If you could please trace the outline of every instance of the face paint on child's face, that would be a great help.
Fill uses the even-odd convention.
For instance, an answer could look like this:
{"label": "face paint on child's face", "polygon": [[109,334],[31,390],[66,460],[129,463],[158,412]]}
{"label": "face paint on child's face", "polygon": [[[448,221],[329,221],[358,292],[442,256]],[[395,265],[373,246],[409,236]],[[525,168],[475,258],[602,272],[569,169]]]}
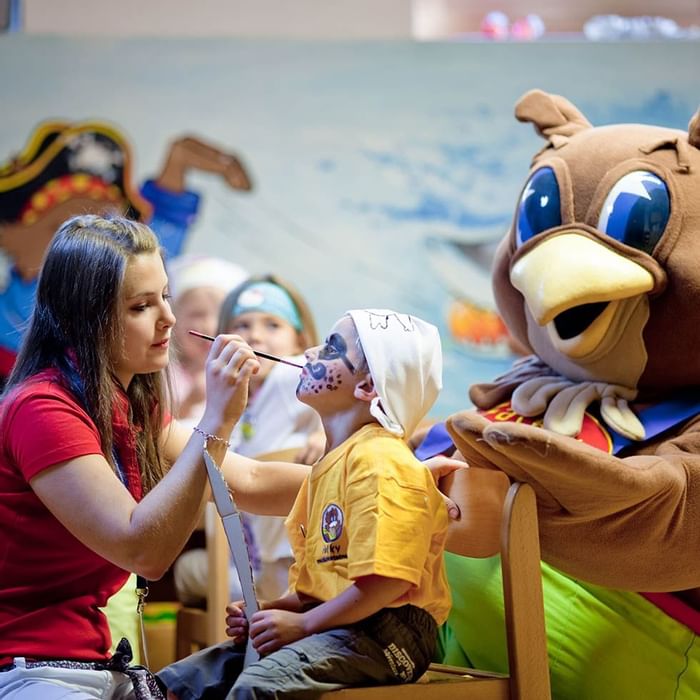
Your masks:
{"label": "face paint on child's face", "polygon": [[[343,383],[343,374],[349,382],[348,372],[353,375],[355,366],[348,356],[348,344],[342,332],[344,326],[337,325],[324,344],[318,348],[313,348],[307,351],[307,363],[302,374],[297,390],[297,397],[314,395],[329,391],[337,391]],[[342,361],[347,371],[336,361]],[[347,330],[354,331],[354,325]]]}

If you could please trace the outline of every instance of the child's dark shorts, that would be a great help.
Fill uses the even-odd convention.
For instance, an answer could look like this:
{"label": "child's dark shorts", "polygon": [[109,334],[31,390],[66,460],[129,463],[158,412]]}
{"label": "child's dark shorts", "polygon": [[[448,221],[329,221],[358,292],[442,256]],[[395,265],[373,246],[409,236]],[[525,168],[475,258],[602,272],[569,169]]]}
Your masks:
{"label": "child's dark shorts", "polygon": [[316,697],[326,691],[352,686],[396,684],[415,681],[424,673],[433,657],[436,643],[437,624],[430,614],[412,605],[406,605],[399,608],[385,608],[360,623],[315,634],[288,645],[250,665],[243,671],[244,648],[228,642],[206,649],[167,667],[157,674],[161,681],[182,700],[235,700],[271,698],[308,699]]}

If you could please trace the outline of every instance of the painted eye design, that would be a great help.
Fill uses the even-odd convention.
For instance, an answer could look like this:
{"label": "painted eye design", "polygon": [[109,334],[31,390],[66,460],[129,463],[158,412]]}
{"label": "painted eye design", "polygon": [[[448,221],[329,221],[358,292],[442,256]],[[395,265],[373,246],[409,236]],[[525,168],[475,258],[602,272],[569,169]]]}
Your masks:
{"label": "painted eye design", "polygon": [[337,333],[332,333],[318,354],[318,359],[323,360],[330,360],[341,359],[351,372],[356,371],[354,366],[347,356],[347,346],[342,336]]}
{"label": "painted eye design", "polygon": [[603,205],[598,222],[598,229],[612,238],[630,246],[651,254],[664,232],[670,216],[670,196],[666,183],[655,174],[645,171],[634,171],[622,177],[611,189]]}
{"label": "painted eye design", "polygon": [[[340,348],[338,338],[334,333],[325,343],[318,355],[319,359],[330,360],[338,359],[345,350],[344,344]],[[340,339],[340,343],[342,344],[342,339]]]}
{"label": "painted eye design", "polygon": [[562,224],[559,186],[554,171],[547,166],[536,171],[530,178],[525,186],[519,202],[516,220],[516,230],[517,244],[521,245],[534,236],[544,231]]}

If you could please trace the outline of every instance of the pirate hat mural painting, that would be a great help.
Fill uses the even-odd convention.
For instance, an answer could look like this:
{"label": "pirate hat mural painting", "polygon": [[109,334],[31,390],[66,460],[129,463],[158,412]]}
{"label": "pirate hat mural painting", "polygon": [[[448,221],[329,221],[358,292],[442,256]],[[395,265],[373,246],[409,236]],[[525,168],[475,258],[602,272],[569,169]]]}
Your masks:
{"label": "pirate hat mural painting", "polygon": [[186,189],[185,176],[190,168],[218,174],[232,189],[251,190],[251,181],[239,158],[189,135],[170,143],[163,168],[157,177],[146,181],[140,189],[133,185],[133,158],[129,143],[116,127],[102,122],[71,122],[51,121],[40,124],[31,135],[24,149],[0,166],[0,248],[10,261],[10,268],[0,294],[0,379],[9,375],[33,302],[37,277],[44,254],[55,231],[65,219],[78,214],[116,212],[149,223],[157,232],[168,257],[176,256],[182,251],[187,232],[198,211],[200,196]]}
{"label": "pirate hat mural painting", "polygon": [[68,217],[85,211],[98,212],[113,209],[142,220],[149,220],[152,208],[131,185],[131,155],[129,145],[115,129],[100,123],[71,124],[59,122],[47,122],[39,126],[32,135],[24,151],[0,167],[0,246],[12,259],[17,270],[25,281],[36,276],[45,250],[54,230]]}

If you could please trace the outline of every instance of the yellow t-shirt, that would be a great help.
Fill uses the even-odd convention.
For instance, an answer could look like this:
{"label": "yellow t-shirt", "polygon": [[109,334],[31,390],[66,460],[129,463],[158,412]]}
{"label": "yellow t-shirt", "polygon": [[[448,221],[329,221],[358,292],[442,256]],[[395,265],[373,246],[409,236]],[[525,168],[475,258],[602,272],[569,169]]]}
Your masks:
{"label": "yellow t-shirt", "polygon": [[409,603],[428,611],[440,625],[446,619],[451,603],[443,559],[448,520],[445,504],[428,469],[416,459],[406,444],[377,424],[366,425],[328,454],[314,467],[302,486],[286,523],[295,558],[290,574],[290,587],[300,593],[324,601],[334,598],[360,577],[373,574],[409,581],[413,586],[390,606],[398,607]]}

